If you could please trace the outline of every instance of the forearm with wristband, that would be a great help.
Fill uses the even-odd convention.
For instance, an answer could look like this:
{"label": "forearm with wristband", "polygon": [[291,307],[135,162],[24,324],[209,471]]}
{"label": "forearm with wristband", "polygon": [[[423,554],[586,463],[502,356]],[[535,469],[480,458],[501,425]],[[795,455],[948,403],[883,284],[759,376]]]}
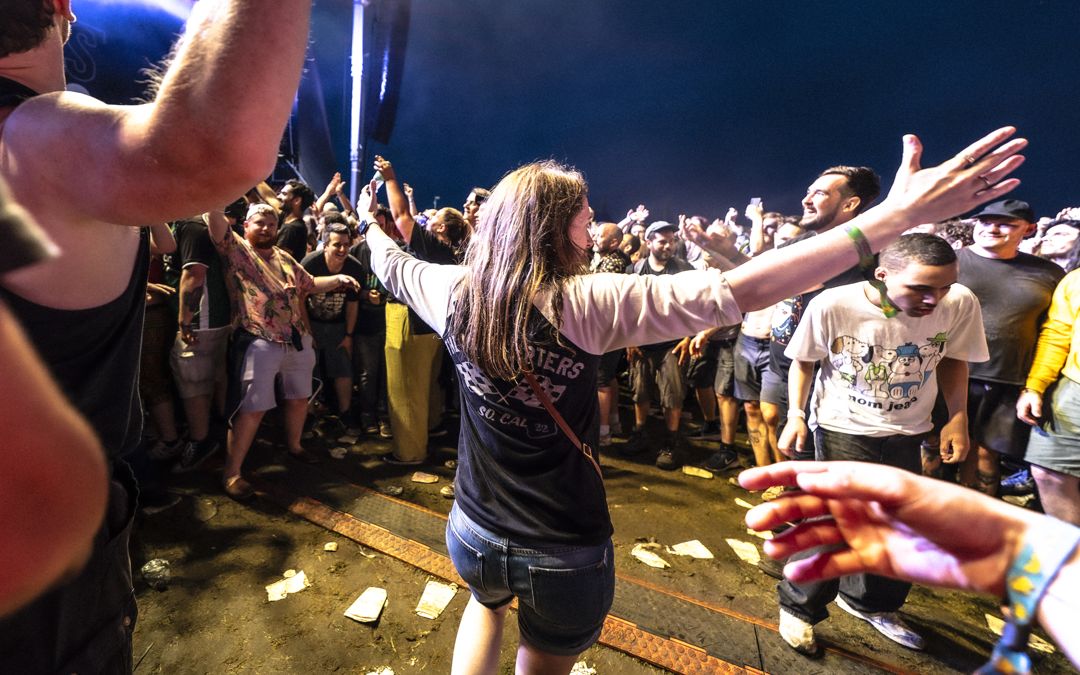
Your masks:
{"label": "forearm with wristband", "polygon": [[1039,604],[1061,569],[1072,557],[1080,543],[1080,528],[1048,518],[1025,534],[1022,546],[1007,571],[1005,583],[1008,620],[988,662],[976,671],[976,675],[1022,674],[1031,673],[1031,659],[1027,652],[1028,643],[1038,611]]}

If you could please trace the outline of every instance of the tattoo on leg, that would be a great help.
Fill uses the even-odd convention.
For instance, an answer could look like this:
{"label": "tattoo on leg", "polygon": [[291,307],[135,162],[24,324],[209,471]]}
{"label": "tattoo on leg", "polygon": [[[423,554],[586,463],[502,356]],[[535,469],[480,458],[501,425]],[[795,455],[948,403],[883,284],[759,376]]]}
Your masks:
{"label": "tattoo on leg", "polygon": [[996,496],[998,487],[998,479],[997,475],[988,473],[982,471],[978,471],[977,476],[977,489],[985,494],[992,496]]}

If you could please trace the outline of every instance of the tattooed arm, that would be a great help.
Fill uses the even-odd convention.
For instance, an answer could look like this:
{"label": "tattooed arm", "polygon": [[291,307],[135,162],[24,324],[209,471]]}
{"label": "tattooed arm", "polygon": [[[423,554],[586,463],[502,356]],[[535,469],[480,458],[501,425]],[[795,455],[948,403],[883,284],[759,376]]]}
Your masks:
{"label": "tattooed arm", "polygon": [[189,345],[196,343],[197,339],[193,329],[192,321],[199,308],[204,292],[208,268],[200,264],[192,264],[184,267],[182,271],[179,286],[179,325],[183,341]]}

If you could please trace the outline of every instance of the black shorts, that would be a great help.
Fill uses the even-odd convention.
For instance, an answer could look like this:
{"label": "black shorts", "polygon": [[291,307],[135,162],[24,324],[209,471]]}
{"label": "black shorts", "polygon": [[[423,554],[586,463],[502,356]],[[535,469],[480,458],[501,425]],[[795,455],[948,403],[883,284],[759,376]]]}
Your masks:
{"label": "black shorts", "polygon": [[1016,412],[1016,403],[1021,389],[1020,385],[1007,384],[971,379],[969,383],[968,400],[969,429],[974,443],[1002,455],[1023,460],[1030,433],[1030,427],[1018,419]]}
{"label": "black shorts", "polygon": [[613,350],[602,355],[598,362],[598,386],[601,387],[607,386],[610,381],[617,378],[620,372],[624,371],[623,362],[625,355],[625,349]]}

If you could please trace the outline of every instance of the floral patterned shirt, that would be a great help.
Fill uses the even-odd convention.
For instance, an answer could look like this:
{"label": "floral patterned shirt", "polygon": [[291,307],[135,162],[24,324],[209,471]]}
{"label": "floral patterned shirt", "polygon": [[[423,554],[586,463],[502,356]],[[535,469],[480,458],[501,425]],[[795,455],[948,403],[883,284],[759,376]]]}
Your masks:
{"label": "floral patterned shirt", "polygon": [[234,327],[243,329],[256,336],[271,342],[290,343],[294,329],[301,335],[309,333],[302,306],[304,297],[313,291],[313,277],[288,254],[275,247],[271,259],[267,261],[260,257],[249,243],[233,231],[222,240],[213,242],[223,260],[226,270],[225,276],[232,305]]}

